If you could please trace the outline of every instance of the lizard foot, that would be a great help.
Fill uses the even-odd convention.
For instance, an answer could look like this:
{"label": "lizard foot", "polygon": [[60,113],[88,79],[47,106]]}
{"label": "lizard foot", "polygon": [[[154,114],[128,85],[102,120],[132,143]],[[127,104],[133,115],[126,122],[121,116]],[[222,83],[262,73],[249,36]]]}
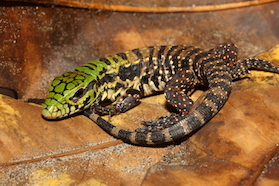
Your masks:
{"label": "lizard foot", "polygon": [[171,116],[166,116],[158,118],[160,119],[147,121],[143,123],[144,127],[136,129],[135,131],[138,132],[152,132],[162,130],[171,126],[175,124],[179,121],[186,117],[185,116],[181,116],[173,113]]}

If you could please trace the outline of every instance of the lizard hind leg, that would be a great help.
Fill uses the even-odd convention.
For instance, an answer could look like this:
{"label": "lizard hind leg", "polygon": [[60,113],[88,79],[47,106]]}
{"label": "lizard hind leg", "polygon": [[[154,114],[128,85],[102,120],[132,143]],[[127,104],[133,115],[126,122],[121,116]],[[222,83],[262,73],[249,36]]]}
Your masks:
{"label": "lizard hind leg", "polygon": [[142,124],[145,126],[136,130],[138,132],[149,132],[161,130],[165,128],[167,128],[175,124],[186,117],[189,113],[193,104],[192,100],[189,96],[193,91],[197,81],[196,82],[194,74],[192,71],[188,70],[180,70],[182,71],[178,71],[166,85],[164,93],[169,104],[174,107],[177,111],[177,113],[173,113],[169,116],[167,116],[161,117],[156,120],[147,121]]}
{"label": "lizard hind leg", "polygon": [[167,100],[169,104],[173,106],[178,112],[179,115],[183,116],[187,116],[193,104],[193,100],[189,97],[194,90],[195,84],[196,86],[197,81],[195,78],[194,72],[190,70],[184,70],[176,73],[173,77],[166,85],[164,93]]}
{"label": "lizard hind leg", "polygon": [[279,73],[279,68],[276,67],[272,62],[259,59],[255,58],[245,58],[247,59],[243,59],[240,63],[244,63],[247,67],[249,69],[253,69],[266,71],[271,72]]}

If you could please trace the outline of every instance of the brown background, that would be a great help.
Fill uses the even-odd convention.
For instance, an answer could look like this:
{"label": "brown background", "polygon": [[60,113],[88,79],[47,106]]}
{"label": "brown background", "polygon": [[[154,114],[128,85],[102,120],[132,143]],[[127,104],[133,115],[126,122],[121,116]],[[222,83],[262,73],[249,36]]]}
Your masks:
{"label": "brown background", "polygon": [[[194,185],[279,185],[278,150],[279,139],[278,112],[278,74],[253,72],[251,76],[235,83],[232,94],[228,102],[218,115],[199,131],[175,146],[152,148],[132,146],[113,139],[85,117],[79,116],[55,122],[46,121],[41,118],[40,107],[24,103],[4,96],[0,96],[0,172],[1,178],[0,183],[8,185],[23,184],[77,185],[88,184],[125,185]],[[30,1],[14,2],[0,2],[0,75],[0,87],[8,88],[16,91],[20,99],[45,97],[49,84],[54,77],[94,59],[118,52],[151,45],[166,45],[185,44],[209,48],[223,42],[235,42],[239,47],[240,57],[253,56],[269,49],[279,43],[279,3],[277,2],[256,6],[218,11],[165,13],[147,13],[121,12],[84,8],[68,7],[67,1],[37,1],[45,4],[34,4]],[[144,99],[139,107],[117,117],[111,121],[125,128],[138,128],[141,122],[168,114],[164,97],[160,96]],[[233,1],[123,1],[114,2],[118,5],[157,7],[187,7],[229,3]],[[261,56],[272,61],[278,65],[278,49]],[[83,6],[92,1],[71,1]],[[111,3],[106,1],[96,1],[100,4]],[[193,97],[200,95],[198,91]]]}

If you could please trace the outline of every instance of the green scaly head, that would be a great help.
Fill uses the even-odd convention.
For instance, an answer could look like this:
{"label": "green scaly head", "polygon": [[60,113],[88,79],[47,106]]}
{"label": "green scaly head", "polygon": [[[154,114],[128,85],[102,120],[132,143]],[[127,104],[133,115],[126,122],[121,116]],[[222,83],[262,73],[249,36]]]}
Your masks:
{"label": "green scaly head", "polygon": [[49,93],[43,105],[42,114],[44,118],[51,119],[56,119],[65,117],[83,110],[89,107],[98,97],[101,92],[97,84],[97,77],[95,74],[80,72],[82,71],[74,71],[70,72],[67,72],[62,75],[57,77],[53,80],[49,89]]}

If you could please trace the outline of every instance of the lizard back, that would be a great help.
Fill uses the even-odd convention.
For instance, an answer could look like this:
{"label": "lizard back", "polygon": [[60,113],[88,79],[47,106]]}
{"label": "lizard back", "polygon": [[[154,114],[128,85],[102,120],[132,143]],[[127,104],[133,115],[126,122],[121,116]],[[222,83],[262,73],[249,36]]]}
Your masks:
{"label": "lizard back", "polygon": [[163,91],[166,84],[176,72],[182,69],[189,69],[192,71],[194,59],[203,52],[203,50],[192,46],[177,45],[175,46],[154,46],[137,49],[132,50],[112,55],[92,61],[82,66],[75,68],[74,71],[64,73],[63,75],[57,77],[52,81],[47,98],[43,107],[42,113],[45,118],[52,119],[61,118],[86,109],[91,105],[107,99],[114,101],[125,94],[127,89],[135,89],[139,91],[142,96],[152,95],[155,91]]}

